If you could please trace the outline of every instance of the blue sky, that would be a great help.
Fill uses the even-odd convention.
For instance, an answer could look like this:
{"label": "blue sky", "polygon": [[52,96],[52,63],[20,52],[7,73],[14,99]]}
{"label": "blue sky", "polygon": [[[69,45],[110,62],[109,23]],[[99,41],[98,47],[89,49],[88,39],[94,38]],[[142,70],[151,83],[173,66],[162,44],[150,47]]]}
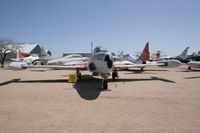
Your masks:
{"label": "blue sky", "polygon": [[96,45],[100,45],[105,47],[109,50],[115,52],[119,50],[124,50],[124,53],[131,53],[141,51],[147,41],[150,43],[150,49],[151,53],[160,50],[165,52],[163,54],[176,55],[183,51],[185,47],[190,46],[189,53],[200,51],[200,0],[0,0],[0,38],[11,38],[18,42],[36,42],[53,52],[53,56],[61,56],[63,52],[90,52],[90,43],[92,42]]}

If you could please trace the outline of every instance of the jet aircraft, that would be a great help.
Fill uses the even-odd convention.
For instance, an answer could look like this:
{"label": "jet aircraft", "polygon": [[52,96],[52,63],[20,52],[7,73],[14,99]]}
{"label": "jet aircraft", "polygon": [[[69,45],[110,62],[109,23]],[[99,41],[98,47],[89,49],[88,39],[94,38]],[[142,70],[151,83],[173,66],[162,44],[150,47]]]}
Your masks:
{"label": "jet aircraft", "polygon": [[[115,64],[127,64],[131,65],[136,64],[146,64],[146,61],[149,61],[150,54],[149,51],[149,43],[147,42],[140,56],[133,56],[129,54],[123,55],[123,51],[122,53],[121,51],[118,59],[120,60],[115,61]],[[144,68],[143,66],[139,68],[141,68],[142,71]]]}
{"label": "jet aircraft", "polygon": [[200,50],[198,53],[194,53],[190,55],[188,55],[188,59],[191,61],[200,61]]}
{"label": "jet aircraft", "polygon": [[64,57],[59,58],[50,60],[47,62],[47,65],[64,65],[66,66],[79,64],[83,64],[87,63],[88,58],[86,57],[82,57],[81,55],[77,54],[71,54],[69,55],[68,55]]}
{"label": "jet aircraft", "polygon": [[16,50],[17,54],[16,58],[11,58],[11,61],[23,61],[24,57],[24,56],[20,50]]}
{"label": "jet aircraft", "polygon": [[200,69],[200,61],[191,61],[187,63],[188,65],[188,69],[190,70],[194,68],[195,69]]}
{"label": "jet aircraft", "polygon": [[93,73],[95,73],[101,76],[102,78],[102,89],[106,89],[105,90],[109,87],[108,86],[107,80],[111,72],[112,74],[112,79],[115,80],[118,76],[118,70],[123,69],[136,67],[155,66],[173,67],[177,67],[181,64],[180,61],[174,60],[168,60],[164,61],[154,64],[117,64],[115,63],[111,53],[107,50],[104,48],[99,46],[94,49],[92,54],[88,61],[84,64],[80,64],[78,63],[75,65],[66,65],[68,66],[60,65],[41,65],[31,66],[27,64],[19,62],[13,62],[8,65],[10,66],[8,67],[21,69],[26,68],[46,68],[61,69],[72,70],[76,70],[77,77],[80,79],[81,77],[81,71],[89,71]]}
{"label": "jet aircraft", "polygon": [[183,63],[188,63],[189,62],[188,55],[187,54],[190,47],[186,47],[182,53],[174,58],[172,58],[180,61]]}
{"label": "jet aircraft", "polygon": [[181,61],[182,63],[186,63],[189,62],[188,55],[187,55],[189,47],[186,47],[183,52],[179,55],[175,56],[165,55],[161,55],[161,51],[157,51],[155,55],[154,53],[151,57],[151,60],[154,61],[169,60],[173,59]]}
{"label": "jet aircraft", "polygon": [[39,56],[37,54],[33,54],[27,57],[24,57],[23,53],[19,50],[17,50],[17,57],[15,58],[11,58],[11,61],[24,62],[28,64],[34,64],[39,60]]}

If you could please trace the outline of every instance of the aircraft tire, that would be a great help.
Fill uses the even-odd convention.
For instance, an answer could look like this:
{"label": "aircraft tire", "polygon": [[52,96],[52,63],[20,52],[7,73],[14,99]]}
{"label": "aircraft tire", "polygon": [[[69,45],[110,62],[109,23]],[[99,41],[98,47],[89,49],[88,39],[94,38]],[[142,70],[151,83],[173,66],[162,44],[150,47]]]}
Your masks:
{"label": "aircraft tire", "polygon": [[118,79],[118,74],[115,70],[113,73],[112,71],[112,79],[115,80],[117,76]]}
{"label": "aircraft tire", "polygon": [[41,65],[43,63],[38,59],[36,60],[35,60],[31,63],[34,65]]}

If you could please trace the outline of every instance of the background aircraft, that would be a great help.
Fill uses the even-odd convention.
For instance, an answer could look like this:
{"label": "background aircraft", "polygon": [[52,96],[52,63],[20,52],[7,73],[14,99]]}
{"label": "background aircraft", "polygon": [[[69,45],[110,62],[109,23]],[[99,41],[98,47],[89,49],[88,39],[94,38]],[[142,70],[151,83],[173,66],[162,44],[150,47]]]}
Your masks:
{"label": "background aircraft", "polygon": [[23,61],[24,57],[22,52],[20,50],[16,50],[17,54],[16,58],[11,58],[11,61]]}
{"label": "background aircraft", "polygon": [[47,62],[47,65],[66,65],[64,66],[70,65],[83,64],[87,63],[88,59],[87,57],[82,57],[81,55],[77,54],[73,54],[63,57],[55,59],[52,59]]}
{"label": "background aircraft", "polygon": [[194,53],[190,55],[188,55],[188,59],[191,61],[200,61],[200,50],[198,53]]}
{"label": "background aircraft", "polygon": [[175,56],[165,55],[161,55],[161,52],[164,52],[162,51],[157,51],[156,54],[153,54],[150,59],[152,61],[158,61],[165,60],[169,60],[173,59],[181,61],[182,63],[186,63],[189,62],[188,55],[187,55],[189,47],[185,48],[183,52],[179,55]]}
{"label": "background aircraft", "polygon": [[37,63],[35,62],[39,60],[39,56],[37,54],[33,54],[27,57],[24,57],[23,53],[19,50],[17,50],[17,54],[16,58],[11,58],[11,62],[12,61],[24,62],[28,64],[32,64]]}
{"label": "background aircraft", "polygon": [[81,76],[80,70],[81,71],[86,70],[96,73],[102,77],[102,89],[107,89],[108,87],[107,80],[111,72],[112,74],[112,78],[114,81],[117,76],[118,78],[118,70],[123,69],[135,67],[155,66],[174,67],[176,67],[180,65],[181,64],[180,61],[174,60],[168,60],[164,61],[154,64],[129,64],[131,65],[123,64],[118,64],[114,63],[114,58],[113,60],[112,54],[105,49],[101,47],[96,47],[93,52],[86,64],[81,64],[77,63],[76,65],[70,65],[66,66],[60,65],[41,65],[31,66],[27,64],[19,62],[13,62],[9,64],[9,67],[12,68],[16,68],[20,69],[25,68],[46,68],[61,69],[72,70],[76,70],[77,76],[80,80]]}
{"label": "background aircraft", "polygon": [[16,58],[11,58],[11,61],[24,62],[30,65],[30,64],[35,65],[40,65],[47,64],[47,61],[51,59],[51,57],[42,46],[41,49],[40,56],[37,54],[31,54],[30,56],[26,57],[24,57],[23,53],[19,50],[17,50],[17,54]]}
{"label": "background aircraft", "polygon": [[[150,54],[149,49],[149,43],[147,42],[143,50],[144,51],[142,51],[140,56],[134,56],[130,54],[123,55],[123,51],[122,50],[118,56],[119,56],[119,57],[117,61],[115,61],[115,64],[119,64],[117,65],[124,64],[130,65],[137,64],[146,64],[146,61],[149,61]],[[144,67],[140,67],[142,71],[144,68]]]}
{"label": "background aircraft", "polygon": [[188,51],[190,47],[186,47],[183,52],[179,55],[173,58],[174,59],[181,61],[183,63],[187,63],[191,60],[188,59],[188,54],[187,56],[188,52]]}
{"label": "background aircraft", "polygon": [[165,52],[163,51],[158,50],[157,52],[152,54],[150,57],[150,61],[158,61],[165,60],[169,60],[173,58],[173,56],[167,55],[165,55],[161,54]]}
{"label": "background aircraft", "polygon": [[188,69],[190,70],[194,68],[195,69],[200,69],[200,61],[192,61],[188,62]]}

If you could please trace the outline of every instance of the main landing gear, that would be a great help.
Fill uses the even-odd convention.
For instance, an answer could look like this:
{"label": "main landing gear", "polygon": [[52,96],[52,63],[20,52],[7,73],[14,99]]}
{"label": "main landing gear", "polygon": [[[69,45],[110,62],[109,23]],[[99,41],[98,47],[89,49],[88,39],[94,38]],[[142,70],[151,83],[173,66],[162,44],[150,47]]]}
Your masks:
{"label": "main landing gear", "polygon": [[[108,75],[104,75],[106,76],[103,76],[102,83],[102,90],[107,90],[108,88],[108,80],[107,82]],[[114,81],[117,77],[118,79],[118,73],[116,69],[114,70],[113,70],[112,74],[112,78]]]}
{"label": "main landing gear", "polygon": [[77,77],[79,79],[83,78],[82,77],[82,76],[79,70],[76,71]]}
{"label": "main landing gear", "polygon": [[144,71],[144,68],[146,67],[141,67],[141,71]]}
{"label": "main landing gear", "polygon": [[114,81],[117,77],[118,79],[118,73],[116,69],[112,72],[112,78]]}

